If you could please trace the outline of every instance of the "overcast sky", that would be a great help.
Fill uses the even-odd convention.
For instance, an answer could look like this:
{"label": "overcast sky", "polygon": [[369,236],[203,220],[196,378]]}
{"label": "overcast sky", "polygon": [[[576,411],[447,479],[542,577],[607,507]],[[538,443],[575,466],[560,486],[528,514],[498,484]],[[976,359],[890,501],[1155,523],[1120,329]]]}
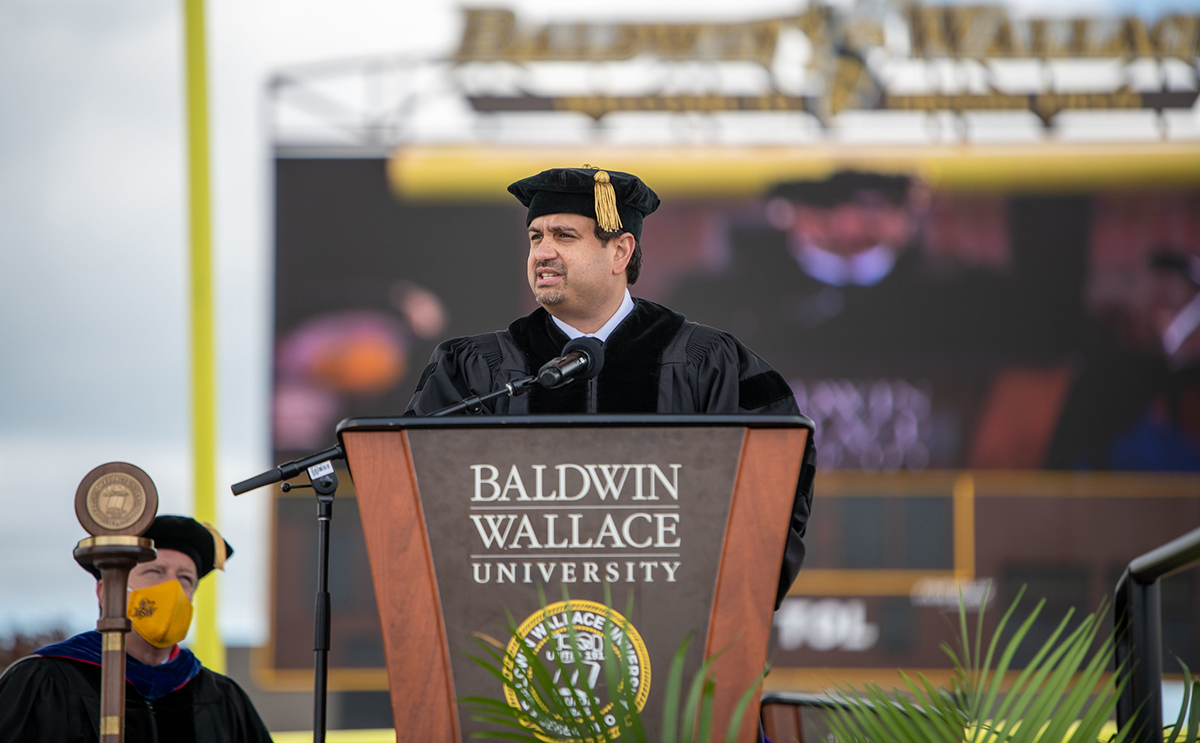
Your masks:
{"label": "overcast sky", "polygon": [[[182,17],[180,4],[148,0],[2,0],[0,7],[0,395],[0,634],[60,627],[75,632],[95,626],[93,582],[70,557],[75,541],[85,536],[73,513],[74,488],[92,467],[110,460],[130,461],[146,469],[159,486],[162,513],[191,511],[191,466]],[[227,485],[271,466],[267,429],[271,309],[271,191],[267,134],[263,126],[262,83],[271,70],[292,63],[383,54],[449,52],[459,33],[459,3],[352,0],[217,0],[208,3],[209,56],[219,379],[218,524],[238,552],[222,585],[222,627],[228,644],[258,644],[266,640],[267,495],[260,492],[233,499]],[[798,4],[773,0],[711,0],[653,4],[640,0],[606,0],[603,4],[569,5],[574,18],[734,19],[791,13]],[[1200,6],[1200,2],[1075,2],[1055,5],[1098,13]],[[511,7],[524,17],[543,21],[565,6],[560,0],[478,3]],[[1021,0],[1023,10],[1044,4]]]}
{"label": "overcast sky", "polygon": [[[110,460],[130,461],[146,469],[159,487],[162,512],[191,513],[191,464],[183,65],[181,4],[146,0],[6,0],[0,7],[0,263],[5,285],[0,297],[0,459],[6,478],[0,496],[0,633],[61,626],[74,632],[94,626],[93,580],[76,566],[70,552],[83,533],[72,510],[75,487],[92,467]],[[268,151],[261,115],[261,84],[270,69],[294,62],[447,45],[456,33],[457,14],[425,4],[425,17],[414,18],[406,3],[341,2],[213,2],[208,5],[219,357],[219,525],[237,551],[223,584],[222,626],[231,645],[265,640],[267,504],[265,492],[233,499],[227,485],[269,467],[267,400],[271,305]]]}

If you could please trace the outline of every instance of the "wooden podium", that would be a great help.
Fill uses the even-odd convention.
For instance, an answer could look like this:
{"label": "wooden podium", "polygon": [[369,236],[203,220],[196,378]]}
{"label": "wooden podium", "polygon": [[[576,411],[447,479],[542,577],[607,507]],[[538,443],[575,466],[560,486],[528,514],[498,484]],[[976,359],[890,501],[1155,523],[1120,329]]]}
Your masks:
{"label": "wooden podium", "polygon": [[[469,720],[457,700],[467,696],[504,697],[503,686],[467,658],[481,653],[476,637],[503,647],[509,642],[508,611],[531,647],[546,658],[577,651],[596,670],[605,651],[601,633],[614,631],[603,621],[605,583],[612,589],[612,609],[623,613],[630,593],[634,599],[627,639],[648,735],[656,739],[671,658],[689,632],[693,637],[685,681],[707,657],[726,650],[715,664],[715,730],[724,731],[737,700],[764,669],[780,568],[801,464],[811,440],[812,422],[801,416],[553,416],[348,419],[337,427],[357,493],[379,609],[397,740],[457,742],[483,727]],[[755,739],[757,701],[744,718],[741,740]],[[550,637],[541,623],[540,584],[551,607]],[[604,673],[593,671],[589,680],[597,697],[603,693]],[[565,623],[574,625],[577,647],[567,648]],[[564,587],[569,591],[570,607],[560,605]]]}

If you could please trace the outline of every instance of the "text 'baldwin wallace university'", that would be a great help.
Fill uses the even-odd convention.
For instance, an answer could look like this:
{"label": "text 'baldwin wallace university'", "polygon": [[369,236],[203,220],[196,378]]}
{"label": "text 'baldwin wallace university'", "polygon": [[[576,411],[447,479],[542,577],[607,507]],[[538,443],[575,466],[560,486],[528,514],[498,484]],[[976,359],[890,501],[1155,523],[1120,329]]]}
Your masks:
{"label": "text 'baldwin wallace university'", "polygon": [[681,563],[679,487],[681,464],[533,464],[526,467],[510,466],[506,475],[492,464],[471,464],[474,488],[470,498],[470,517],[476,529],[471,552],[472,577],[476,583],[629,583],[676,582]]}

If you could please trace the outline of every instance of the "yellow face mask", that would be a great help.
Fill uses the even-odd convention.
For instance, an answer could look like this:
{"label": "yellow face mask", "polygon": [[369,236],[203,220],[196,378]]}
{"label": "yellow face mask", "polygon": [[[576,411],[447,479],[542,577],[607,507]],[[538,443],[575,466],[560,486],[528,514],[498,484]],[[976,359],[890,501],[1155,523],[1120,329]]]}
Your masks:
{"label": "yellow face mask", "polygon": [[131,589],[129,593],[127,612],[134,630],[154,647],[168,648],[186,638],[193,614],[193,606],[178,580],[171,580],[157,585],[139,589]]}

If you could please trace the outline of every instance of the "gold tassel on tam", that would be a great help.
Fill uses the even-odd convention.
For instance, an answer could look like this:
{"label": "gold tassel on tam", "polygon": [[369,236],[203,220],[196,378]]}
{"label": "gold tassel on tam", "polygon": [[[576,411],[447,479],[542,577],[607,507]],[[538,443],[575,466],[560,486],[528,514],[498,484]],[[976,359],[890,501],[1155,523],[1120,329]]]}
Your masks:
{"label": "gold tassel on tam", "polygon": [[224,571],[224,565],[227,558],[227,552],[224,540],[215,528],[209,522],[203,522],[203,526],[210,532],[214,540],[214,563],[213,568]]}
{"label": "gold tassel on tam", "polygon": [[595,184],[595,209],[597,222],[601,228],[607,232],[615,232],[620,230],[622,223],[618,214],[615,191],[611,183],[609,174],[603,170],[597,170],[594,176]]}

